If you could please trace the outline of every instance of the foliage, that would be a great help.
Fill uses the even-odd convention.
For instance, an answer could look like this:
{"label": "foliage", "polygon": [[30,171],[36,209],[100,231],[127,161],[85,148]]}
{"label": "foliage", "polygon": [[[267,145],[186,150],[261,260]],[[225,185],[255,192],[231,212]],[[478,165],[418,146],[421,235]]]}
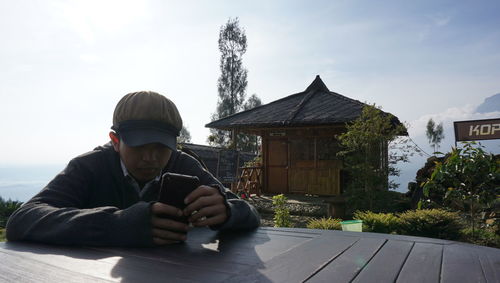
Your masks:
{"label": "foliage", "polygon": [[6,240],[6,238],[5,229],[1,228],[0,229],[0,242],[5,242]]}
{"label": "foliage", "polygon": [[243,164],[243,167],[258,167],[262,165],[262,159],[261,155],[256,155],[252,160],[248,161]]}
{"label": "foliage", "polygon": [[[449,156],[447,155],[440,157],[434,156],[430,156],[427,160],[423,167],[418,170],[415,177],[415,182],[410,182],[408,185],[408,195],[412,197],[412,209],[417,208],[419,202],[423,197],[423,189],[421,186],[432,174],[435,168],[437,162],[442,162]],[[445,190],[441,191],[440,191],[439,187],[437,190],[430,191],[427,198],[428,202],[421,203],[421,206],[427,208],[443,208],[449,206],[444,202],[448,202],[444,198]]]}
{"label": "foliage", "polygon": [[369,211],[356,211],[354,214],[354,219],[363,220],[363,231],[369,232],[384,233],[388,234],[393,233],[397,231],[399,227],[399,218],[391,213],[376,213]]}
{"label": "foliage", "polygon": [[273,196],[272,200],[274,211],[274,219],[275,227],[292,227],[290,212],[288,208],[286,207],[287,199],[283,194],[281,194]]}
{"label": "foliage", "polygon": [[[242,151],[258,153],[261,142],[257,135],[249,135],[241,133],[237,135],[237,144],[236,148]],[[243,111],[249,110],[262,105],[262,101],[260,99],[256,94],[252,94],[243,104]]]}
{"label": "foliage", "polygon": [[19,208],[22,204],[22,202],[9,200],[4,200],[1,196],[0,198],[0,228],[1,228],[5,227],[8,219],[13,212]]}
{"label": "foliage", "polygon": [[494,230],[489,228],[478,229],[473,232],[471,228],[466,228],[461,231],[462,235],[461,240],[475,244],[485,246],[500,248],[500,235],[496,234]]}
{"label": "foliage", "polygon": [[421,210],[414,210],[408,211],[399,215],[399,227],[398,234],[427,237],[443,239],[456,240],[461,237],[461,231],[463,227],[460,216],[455,212],[451,212],[439,209],[425,209]]}
{"label": "foliage", "polygon": [[443,123],[439,123],[437,126],[435,123],[431,117],[428,122],[426,128],[426,133],[429,143],[434,149],[434,153],[436,153],[439,148],[439,147],[440,142],[444,139],[443,127]]}
{"label": "foliage", "polygon": [[316,229],[335,230],[342,230],[341,223],[339,223],[343,220],[339,219],[335,219],[330,217],[327,218],[323,217],[324,218],[314,219],[310,220],[307,224],[307,228],[312,229]]}
{"label": "foliage", "polygon": [[424,195],[429,198],[430,192],[436,192],[444,193],[444,199],[454,201],[449,203],[452,208],[456,207],[463,211],[468,211],[470,215],[470,224],[473,234],[477,213],[485,209],[490,207],[500,193],[500,162],[495,160],[493,154],[488,154],[483,150],[481,145],[474,142],[465,142],[463,148],[453,148],[448,158],[443,162],[436,162],[436,166],[431,176],[423,185]]}
{"label": "foliage", "polygon": [[[218,80],[218,101],[216,111],[212,116],[212,121],[220,119],[236,113],[241,109],[244,101],[247,83],[247,71],[243,66],[242,61],[242,57],[245,53],[247,48],[247,39],[244,31],[239,26],[239,22],[238,18],[232,19],[230,18],[225,25],[220,28],[218,44],[221,53],[220,64],[221,75]],[[208,139],[210,144],[216,146],[228,147],[230,143],[230,134],[226,131],[211,129],[211,134]]]}
{"label": "foliage", "polygon": [[[403,212],[411,208],[411,199],[399,192],[393,191],[381,190],[377,190],[371,193],[371,205],[373,209],[369,210],[377,213],[392,213]],[[356,190],[348,194],[348,205],[346,208],[346,214],[350,216],[356,211],[361,210],[367,210],[367,201],[363,191],[361,190]]]}
{"label": "foliage", "polygon": [[183,126],[180,132],[180,134],[177,138],[177,143],[190,143],[191,141],[191,135],[188,129],[184,126]]}
{"label": "foliage", "polygon": [[343,149],[337,154],[343,158],[345,168],[349,176],[349,181],[346,187],[345,193],[349,207],[362,210],[366,209],[373,210],[375,206],[374,200],[381,196],[378,192],[397,187],[397,184],[389,182],[389,176],[399,176],[399,170],[394,166],[399,162],[407,162],[409,157],[415,149],[408,144],[408,139],[400,136],[406,133],[406,128],[391,114],[382,112],[380,108],[375,105],[365,105],[359,118],[346,126],[347,131],[337,137]]}
{"label": "foliage", "polygon": [[249,110],[262,105],[262,101],[261,100],[256,94],[252,94],[245,102],[243,105],[243,109],[244,111]]}

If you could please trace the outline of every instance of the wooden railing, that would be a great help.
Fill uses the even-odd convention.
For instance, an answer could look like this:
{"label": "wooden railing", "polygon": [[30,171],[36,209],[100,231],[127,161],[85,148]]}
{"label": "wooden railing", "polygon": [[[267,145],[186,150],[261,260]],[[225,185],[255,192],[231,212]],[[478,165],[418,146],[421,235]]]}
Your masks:
{"label": "wooden railing", "polygon": [[241,170],[241,174],[238,181],[236,186],[235,191],[240,197],[245,198],[249,198],[253,194],[260,196],[262,188],[262,167],[243,167],[239,169]]}

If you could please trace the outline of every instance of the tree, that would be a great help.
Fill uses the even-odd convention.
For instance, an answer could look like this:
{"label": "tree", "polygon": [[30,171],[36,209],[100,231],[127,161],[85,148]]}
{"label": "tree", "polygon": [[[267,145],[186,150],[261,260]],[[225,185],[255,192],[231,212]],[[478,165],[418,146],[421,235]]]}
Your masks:
{"label": "tree", "polygon": [[190,143],[191,141],[191,135],[188,129],[184,126],[183,126],[180,132],[180,134],[177,138],[177,143]]}
{"label": "tree", "polygon": [[[243,151],[258,153],[260,141],[258,136],[254,135],[240,134],[237,135],[237,149]],[[260,98],[256,94],[252,94],[245,102],[242,107],[243,111],[249,110],[262,105]]]}
{"label": "tree", "polygon": [[1,196],[0,199],[0,228],[2,228],[6,227],[6,224],[8,219],[12,213],[20,207],[23,203],[18,201],[8,200],[4,200]]}
{"label": "tree", "polygon": [[[243,66],[242,61],[242,57],[245,53],[247,48],[247,39],[244,31],[239,26],[239,22],[238,18],[232,19],[230,18],[227,23],[220,28],[218,44],[221,53],[220,64],[221,75],[218,80],[218,101],[216,111],[212,116],[212,121],[220,119],[236,113],[241,110],[245,98],[247,82],[247,71]],[[208,138],[208,142],[212,145],[219,146],[228,147],[230,144],[231,135],[226,131],[211,129],[211,134]]]}
{"label": "tree", "polygon": [[395,188],[399,185],[389,180],[389,176],[399,176],[399,169],[394,166],[399,162],[407,162],[409,157],[415,149],[408,144],[408,139],[400,136],[406,132],[406,128],[393,115],[383,112],[374,104],[365,106],[360,117],[351,123],[346,125],[346,132],[338,136],[342,149],[338,154],[344,160],[344,168],[348,173],[348,182],[345,194],[351,210],[361,209],[378,210],[383,209],[387,189]]}
{"label": "tree", "polygon": [[428,122],[426,128],[426,133],[429,143],[433,148],[434,149],[434,153],[436,153],[439,148],[439,147],[440,142],[444,139],[443,127],[443,123],[439,123],[437,126],[431,117]]}
{"label": "tree", "polygon": [[262,105],[262,101],[261,100],[256,94],[252,94],[246,101],[243,105],[243,109],[244,111],[249,110]]}
{"label": "tree", "polygon": [[475,142],[465,142],[463,148],[452,148],[451,152],[444,162],[436,162],[436,166],[431,176],[423,185],[424,195],[429,198],[431,191],[444,192],[444,198],[457,201],[462,204],[462,211],[469,210],[472,233],[474,238],[474,225],[476,217],[476,213],[484,208],[492,205],[496,198],[500,193],[500,164],[492,154],[488,154],[483,150],[483,146],[479,145]]}

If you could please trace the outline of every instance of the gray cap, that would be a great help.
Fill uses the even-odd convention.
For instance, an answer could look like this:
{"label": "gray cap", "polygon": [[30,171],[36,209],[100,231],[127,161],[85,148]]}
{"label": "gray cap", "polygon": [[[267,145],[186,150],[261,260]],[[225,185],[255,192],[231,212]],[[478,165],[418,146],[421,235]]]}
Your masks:
{"label": "gray cap", "polygon": [[113,115],[113,125],[111,128],[117,132],[122,140],[129,146],[139,146],[151,143],[160,143],[174,150],[176,147],[176,138],[179,134],[182,128],[182,120],[178,111],[174,103],[163,95],[150,91],[142,91],[127,94],[118,102]]}

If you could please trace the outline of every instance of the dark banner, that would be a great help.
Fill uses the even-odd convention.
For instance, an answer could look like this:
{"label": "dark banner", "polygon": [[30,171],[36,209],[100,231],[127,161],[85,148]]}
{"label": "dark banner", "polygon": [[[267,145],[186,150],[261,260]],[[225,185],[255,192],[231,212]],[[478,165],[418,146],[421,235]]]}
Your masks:
{"label": "dark banner", "polygon": [[500,119],[487,119],[483,120],[460,121],[454,122],[455,138],[456,141],[468,141],[481,140],[500,139]]}

